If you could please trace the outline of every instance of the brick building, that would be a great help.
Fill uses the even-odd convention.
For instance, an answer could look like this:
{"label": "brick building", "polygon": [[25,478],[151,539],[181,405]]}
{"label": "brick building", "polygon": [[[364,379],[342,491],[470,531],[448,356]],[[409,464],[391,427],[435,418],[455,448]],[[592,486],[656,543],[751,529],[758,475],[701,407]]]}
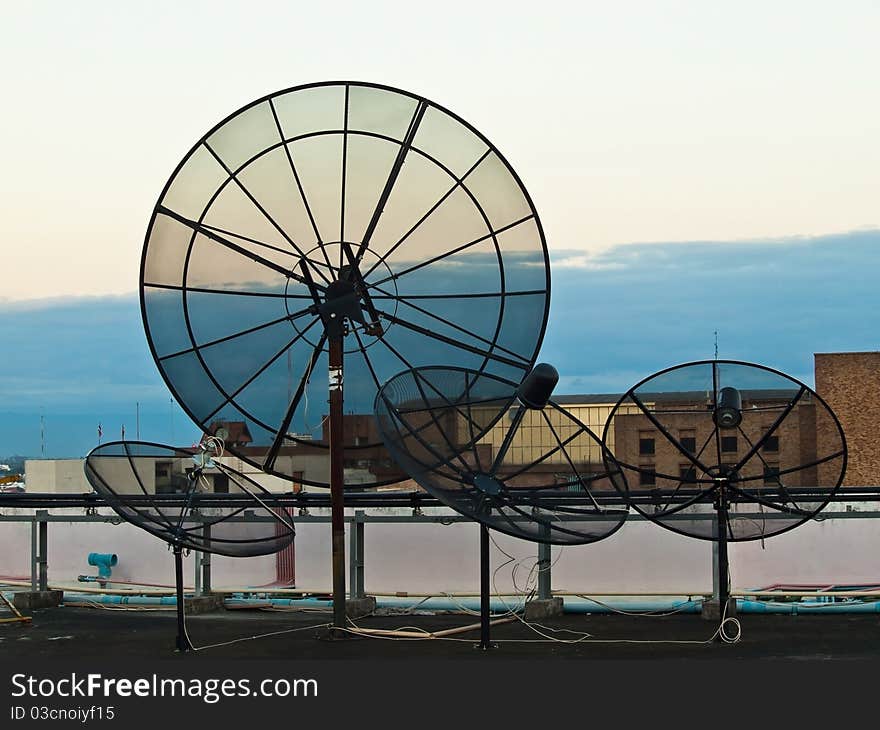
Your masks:
{"label": "brick building", "polygon": [[880,484],[880,450],[877,445],[880,420],[880,352],[853,352],[849,353],[818,353],[814,355],[816,390],[834,411],[841,423],[846,437],[849,451],[847,471],[843,485],[856,486],[874,486]]}
{"label": "brick building", "polygon": [[[802,396],[774,430],[774,424],[797,395],[797,390],[741,390],[743,420],[738,428],[719,430],[719,438],[716,443],[711,399],[701,392],[642,394],[642,401],[662,427],[662,431],[645,413],[635,412],[615,416],[613,426],[616,440],[615,455],[621,462],[639,468],[639,484],[631,484],[631,489],[674,488],[683,480],[708,479],[723,469],[732,470],[742,462],[737,472],[739,478],[749,480],[750,488],[778,485],[781,472],[785,486],[815,486],[821,482],[817,461],[816,404],[808,395]],[[688,454],[709,468],[708,474],[695,467]],[[684,447],[686,454],[677,448],[672,439]],[[840,437],[830,447],[836,452]]]}

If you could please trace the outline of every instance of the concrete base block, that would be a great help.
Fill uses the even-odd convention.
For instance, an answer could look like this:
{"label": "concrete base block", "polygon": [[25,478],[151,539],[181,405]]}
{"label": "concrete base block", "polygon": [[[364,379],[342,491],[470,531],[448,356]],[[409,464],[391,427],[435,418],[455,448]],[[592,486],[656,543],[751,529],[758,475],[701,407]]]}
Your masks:
{"label": "concrete base block", "polygon": [[191,615],[203,614],[219,610],[223,608],[223,596],[219,595],[208,594],[208,595],[190,597],[184,598],[184,607],[186,614]]}
{"label": "concrete base block", "polygon": [[19,611],[27,611],[38,609],[56,607],[62,603],[63,599],[63,591],[59,590],[48,590],[46,591],[22,592],[17,592],[13,594],[13,604]]}
{"label": "concrete base block", "polygon": [[527,602],[525,606],[524,615],[524,620],[529,621],[535,621],[563,615],[564,603],[562,596],[559,596],[548,599],[538,599]]}
{"label": "concrete base block", "polygon": [[371,614],[376,610],[376,598],[373,596],[366,596],[361,598],[349,599],[346,600],[346,617],[353,619],[362,618]]}
{"label": "concrete base block", "polygon": [[[703,600],[701,611],[701,615],[704,620],[720,621],[722,617],[722,612],[720,609],[720,601],[716,599]],[[728,602],[726,617],[731,617],[736,615],[736,599],[730,598]]]}

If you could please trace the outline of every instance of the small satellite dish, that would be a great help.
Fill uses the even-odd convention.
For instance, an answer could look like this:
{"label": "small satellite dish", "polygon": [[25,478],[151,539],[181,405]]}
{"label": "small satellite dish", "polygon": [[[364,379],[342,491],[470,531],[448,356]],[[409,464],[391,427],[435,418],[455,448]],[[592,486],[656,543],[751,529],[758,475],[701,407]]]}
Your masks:
{"label": "small satellite dish", "polygon": [[[424,489],[448,506],[482,524],[518,538],[551,544],[585,544],[603,539],[621,527],[628,513],[623,495],[613,474],[613,459],[603,460],[603,443],[585,424],[549,398],[556,378],[548,378],[549,365],[539,364],[520,384],[475,371],[451,367],[427,367],[401,372],[382,387],[376,399],[377,422],[384,442],[395,461]],[[502,417],[513,409],[515,414],[511,422]]]}
{"label": "small satellite dish", "polygon": [[[375,408],[379,430],[392,457],[420,486],[448,506],[481,524],[481,648],[489,649],[489,527],[521,539],[548,544],[574,545],[591,543],[608,537],[622,526],[628,513],[612,457],[603,457],[603,444],[589,428],[550,398],[559,375],[551,365],[540,363],[519,383],[477,371],[452,367],[429,367],[407,370],[390,379],[378,393]],[[502,416],[513,411],[511,420]]]}
{"label": "small satellite dish", "polygon": [[[280,503],[278,497],[249,477],[221,463],[220,459],[210,459],[206,448],[184,449],[154,443],[131,441],[115,441],[96,447],[86,457],[84,470],[89,483],[122,518],[167,542],[173,549],[175,558],[178,623],[177,649],[184,652],[192,648],[185,629],[182,566],[182,551],[186,549],[235,557],[247,557],[277,553],[294,541],[295,529],[289,513]],[[219,493],[246,498],[229,507],[206,507],[198,505],[197,495]],[[273,517],[271,521],[237,521],[245,509]]]}
{"label": "small satellite dish", "polygon": [[628,390],[611,411],[603,433],[610,475],[635,509],[650,520],[682,535],[719,542],[723,606],[727,599],[727,542],[763,539],[791,530],[817,515],[833,497],[843,481],[848,455],[843,429],[833,411],[812,388],[781,372],[750,362],[711,360],[682,364],[653,374]]}

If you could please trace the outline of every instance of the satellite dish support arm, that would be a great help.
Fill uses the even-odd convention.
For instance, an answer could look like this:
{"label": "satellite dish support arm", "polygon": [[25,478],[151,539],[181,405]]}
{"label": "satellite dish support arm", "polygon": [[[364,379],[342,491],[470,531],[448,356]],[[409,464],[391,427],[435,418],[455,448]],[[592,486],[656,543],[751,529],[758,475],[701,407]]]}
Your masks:
{"label": "satellite dish support arm", "polygon": [[184,587],[183,569],[182,546],[179,541],[172,544],[175,564],[175,579],[177,626],[176,650],[183,653],[194,649],[187,634],[185,624],[185,610]]}

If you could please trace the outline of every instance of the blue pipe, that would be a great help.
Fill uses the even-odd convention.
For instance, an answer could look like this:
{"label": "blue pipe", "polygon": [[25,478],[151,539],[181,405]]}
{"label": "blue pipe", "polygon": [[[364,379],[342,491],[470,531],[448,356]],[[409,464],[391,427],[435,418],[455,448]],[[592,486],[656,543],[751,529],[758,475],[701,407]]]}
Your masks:
{"label": "blue pipe", "polygon": [[846,613],[853,614],[880,613],[880,601],[860,602],[862,601],[828,603],[824,601],[802,601],[787,603],[775,603],[767,601],[757,601],[746,599],[737,599],[737,610],[744,613],[764,613],[797,615],[818,614],[842,614]]}
{"label": "blue pipe", "polygon": [[[80,594],[64,592],[64,602],[87,602],[108,605],[157,606],[176,606],[176,595],[162,596],[126,595],[103,593],[105,594]],[[305,607],[332,607],[332,600],[314,599],[255,599],[241,597],[225,599],[224,604],[232,606],[241,606],[245,605],[264,606],[271,605]]]}
{"label": "blue pipe", "polygon": [[[393,597],[384,597],[377,600],[377,607],[406,609],[411,608],[415,610],[459,612],[467,610],[478,614],[481,608],[480,598],[476,597],[452,599],[443,597],[424,599],[416,599],[404,597],[397,598]],[[523,600],[514,596],[505,601],[495,598],[490,599],[489,608],[491,613],[508,613],[512,610],[522,609]]]}
{"label": "blue pipe", "polygon": [[104,579],[111,577],[112,567],[117,566],[118,558],[116,554],[105,554],[93,552],[88,554],[88,564],[99,568],[99,576]]}
{"label": "blue pipe", "polygon": [[224,600],[224,605],[228,607],[235,607],[252,606],[256,607],[265,606],[293,607],[312,608],[332,608],[334,602],[330,599],[305,598],[295,599],[287,599],[235,597],[231,597]]}
{"label": "blue pipe", "polygon": [[702,600],[673,601],[667,600],[648,601],[642,600],[637,602],[623,601],[604,601],[597,603],[588,599],[566,600],[564,604],[564,613],[589,614],[594,613],[598,614],[624,612],[643,613],[664,613],[668,612],[685,613],[701,613]]}
{"label": "blue pipe", "polygon": [[64,592],[63,602],[86,602],[110,605],[158,606],[176,606],[176,596],[152,596],[108,594],[80,594]]}
{"label": "blue pipe", "polygon": [[[814,614],[857,614],[880,613],[880,601],[863,602],[859,601],[830,603],[817,601],[802,601],[787,603],[776,603],[737,598],[737,612],[742,613],[761,613],[799,615]],[[602,614],[618,612],[659,612],[700,613],[702,600],[679,601],[641,601],[637,602],[603,601],[604,605],[583,599],[575,601],[570,599],[565,603],[564,612],[574,614]],[[176,606],[175,596],[157,596],[102,594],[81,594],[65,593],[63,600],[73,602],[78,601],[112,605],[153,606]],[[377,601],[377,607],[455,612],[464,609],[479,611],[479,600],[471,598],[455,601],[433,598],[426,601],[414,601],[408,598],[388,598]],[[272,606],[296,608],[332,608],[332,600],[313,598],[287,598],[247,597],[247,594],[239,593],[225,599],[224,604],[230,607],[258,606]],[[513,608],[520,608],[522,603],[512,598],[507,604],[499,600],[492,600],[489,607],[493,613],[506,613]]]}
{"label": "blue pipe", "polygon": [[[787,603],[775,603],[768,601],[759,601],[747,599],[736,599],[737,613],[764,613],[797,615],[814,614],[855,614],[880,613],[880,601],[863,602],[859,601],[830,603],[826,601],[802,601]],[[700,613],[702,609],[702,599],[684,602],[664,601],[634,603],[624,602],[604,602],[606,606],[598,605],[588,601],[576,602],[566,602],[564,609],[566,613],[611,613],[616,611],[639,612],[656,612],[675,611],[681,613]]]}

